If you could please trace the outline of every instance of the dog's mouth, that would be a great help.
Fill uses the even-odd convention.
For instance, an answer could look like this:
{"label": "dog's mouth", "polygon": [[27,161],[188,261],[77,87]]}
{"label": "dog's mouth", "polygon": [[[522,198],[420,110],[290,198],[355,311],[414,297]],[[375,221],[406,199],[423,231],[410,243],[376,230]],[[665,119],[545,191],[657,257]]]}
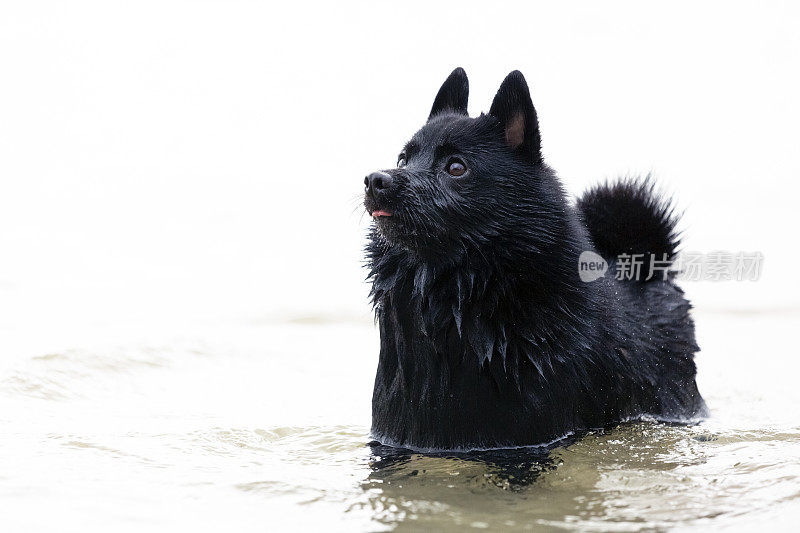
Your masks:
{"label": "dog's mouth", "polygon": [[398,207],[394,201],[389,201],[388,199],[384,199],[380,202],[376,201],[371,195],[365,195],[364,206],[367,212],[375,221],[386,220],[395,216],[397,213],[395,208]]}

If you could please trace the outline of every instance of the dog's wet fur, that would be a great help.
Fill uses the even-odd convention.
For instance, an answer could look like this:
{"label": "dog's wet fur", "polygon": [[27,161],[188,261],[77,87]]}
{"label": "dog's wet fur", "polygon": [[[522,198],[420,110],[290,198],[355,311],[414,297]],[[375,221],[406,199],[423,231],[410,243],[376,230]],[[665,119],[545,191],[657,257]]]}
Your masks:
{"label": "dog's wet fur", "polygon": [[[538,445],[590,428],[609,427],[621,421],[650,417],[661,420],[688,421],[705,415],[705,406],[696,386],[694,355],[698,350],[688,301],[671,276],[646,276],[653,261],[673,260],[677,248],[676,220],[668,200],[657,195],[650,180],[626,179],[598,186],[571,203],[554,171],[544,163],[536,112],[524,76],[515,70],[503,82],[488,113],[472,118],[467,115],[468,80],[460,67],[447,78],[435,99],[427,122],[402,149],[397,168],[371,173],[365,180],[365,207],[374,218],[367,247],[372,293],[381,340],[372,411],[372,436],[381,444],[417,450],[469,450]],[[592,282],[580,281],[577,259],[585,250],[601,254],[611,266],[606,275]],[[614,261],[622,254],[645,254],[640,280],[616,280]]]}

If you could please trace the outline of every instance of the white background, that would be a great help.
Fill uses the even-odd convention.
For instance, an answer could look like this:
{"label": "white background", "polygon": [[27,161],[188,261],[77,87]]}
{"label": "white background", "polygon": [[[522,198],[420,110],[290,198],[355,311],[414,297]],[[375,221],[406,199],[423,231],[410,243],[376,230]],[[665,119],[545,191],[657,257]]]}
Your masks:
{"label": "white background", "polygon": [[670,2],[662,5],[587,2],[568,8],[525,3],[332,3],[324,5],[257,2],[2,2],[0,17],[0,329],[32,328],[41,336],[58,325],[149,321],[299,318],[314,316],[368,319],[361,249],[368,221],[359,205],[365,173],[393,165],[400,146],[423,123],[439,85],[455,66],[464,66],[471,80],[470,113],[486,111],[502,78],[514,68],[526,74],[540,118],[545,156],[574,195],[601,178],[651,171],[686,211],[684,250],[762,251],[765,259],[761,282],[689,283],[685,287],[701,310],[785,312],[800,306],[796,277],[799,260],[796,217],[800,110],[800,15],[796,4]]}

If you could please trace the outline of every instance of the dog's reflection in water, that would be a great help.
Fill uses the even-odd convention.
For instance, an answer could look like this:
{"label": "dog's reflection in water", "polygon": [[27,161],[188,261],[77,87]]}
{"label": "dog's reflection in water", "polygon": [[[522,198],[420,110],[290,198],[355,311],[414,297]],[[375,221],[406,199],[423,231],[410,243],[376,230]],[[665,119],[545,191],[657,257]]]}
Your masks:
{"label": "dog's reflection in water", "polygon": [[537,499],[535,488],[546,478],[548,473],[558,468],[560,461],[558,454],[551,453],[552,449],[566,444],[562,441],[553,446],[465,452],[431,452],[423,453],[371,443],[370,473],[362,483],[367,499],[359,505],[369,507],[374,521],[391,527],[394,531],[426,529],[442,530],[475,523],[484,524],[488,518],[493,523],[502,517],[503,521],[495,525],[505,527],[509,526],[509,511],[518,507],[520,501]]}
{"label": "dog's reflection in water", "polygon": [[374,441],[370,443],[372,458],[370,462],[371,472],[364,484],[366,488],[382,488],[385,492],[391,487],[405,485],[412,497],[413,487],[433,487],[448,488],[467,487],[474,489],[479,487],[494,488],[516,491],[523,490],[549,471],[557,468],[559,459],[552,456],[551,452],[554,448],[566,446],[577,439],[569,438],[547,446],[460,452],[443,451],[423,453],[401,448],[386,446]]}

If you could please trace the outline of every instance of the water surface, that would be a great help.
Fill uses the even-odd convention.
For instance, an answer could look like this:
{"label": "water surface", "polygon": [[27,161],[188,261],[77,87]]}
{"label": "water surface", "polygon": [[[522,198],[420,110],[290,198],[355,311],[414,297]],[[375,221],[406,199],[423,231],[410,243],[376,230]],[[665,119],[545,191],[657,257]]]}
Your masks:
{"label": "water surface", "polygon": [[571,438],[554,447],[467,454],[425,455],[369,446],[369,403],[376,362],[377,332],[369,320],[315,317],[293,322],[257,321],[190,325],[179,328],[98,326],[45,342],[32,331],[3,331],[0,383],[0,484],[5,530],[157,530],[234,528],[247,531],[330,530],[504,529],[510,531],[619,531],[706,530],[713,528],[791,530],[800,518],[800,393],[795,385],[799,365],[789,337],[799,324],[796,314],[738,315],[699,313],[699,383],[713,417],[693,427],[640,421]]}

